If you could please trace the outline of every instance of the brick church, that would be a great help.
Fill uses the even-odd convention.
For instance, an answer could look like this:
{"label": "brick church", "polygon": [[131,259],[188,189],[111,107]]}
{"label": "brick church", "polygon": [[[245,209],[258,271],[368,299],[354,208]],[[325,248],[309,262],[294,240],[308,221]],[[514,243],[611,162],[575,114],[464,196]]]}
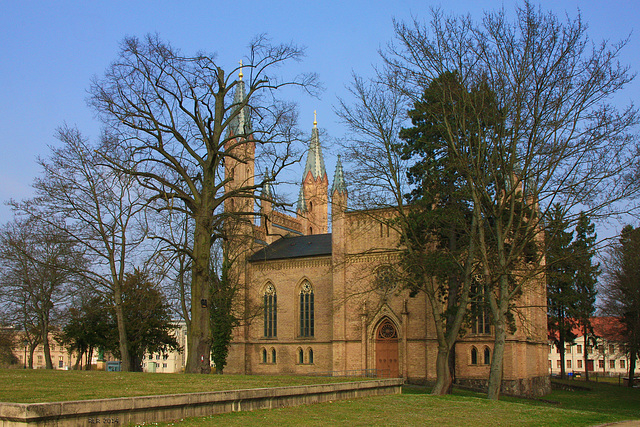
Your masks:
{"label": "brick church", "polygon": [[[431,311],[424,295],[412,297],[395,282],[389,273],[397,262],[398,233],[388,225],[394,211],[382,209],[367,211],[348,210],[348,191],[339,157],[330,188],[317,127],[314,119],[295,216],[272,209],[271,188],[265,185],[262,193],[259,225],[246,220],[234,236],[236,260],[234,271],[239,281],[242,304],[240,309],[249,320],[235,329],[225,372],[243,374],[295,374],[371,375],[399,377],[418,383],[435,381],[437,346]],[[546,288],[543,280],[535,286],[528,288],[518,302],[521,315],[516,317],[517,331],[507,338],[504,361],[504,390],[515,394],[540,395],[548,391],[546,304]],[[486,385],[493,351],[493,333],[486,315],[474,319],[455,347],[455,376],[458,383],[476,386]],[[255,144],[236,144],[236,161],[227,161],[225,173],[233,179],[227,185],[254,184],[254,165]],[[255,202],[251,197],[227,199],[225,210],[251,211]],[[242,112],[232,121],[231,132],[251,128],[248,112]],[[236,103],[244,97],[244,83],[240,80],[236,94]]]}

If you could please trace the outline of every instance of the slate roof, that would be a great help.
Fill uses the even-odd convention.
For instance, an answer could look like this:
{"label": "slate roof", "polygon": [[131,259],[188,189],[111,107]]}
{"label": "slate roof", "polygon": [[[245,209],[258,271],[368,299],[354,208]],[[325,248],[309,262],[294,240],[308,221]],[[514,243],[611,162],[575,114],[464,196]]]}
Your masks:
{"label": "slate roof", "polygon": [[331,233],[328,234],[321,234],[305,236],[289,237],[282,238],[252,255],[249,259],[251,261],[260,261],[308,257],[332,255],[332,246]]}

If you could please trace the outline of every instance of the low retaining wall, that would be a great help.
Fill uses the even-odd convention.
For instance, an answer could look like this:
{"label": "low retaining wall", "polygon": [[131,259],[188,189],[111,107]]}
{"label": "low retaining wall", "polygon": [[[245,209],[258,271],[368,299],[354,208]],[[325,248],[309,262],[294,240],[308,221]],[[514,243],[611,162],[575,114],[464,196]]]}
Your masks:
{"label": "low retaining wall", "polygon": [[219,413],[283,407],[370,396],[400,394],[403,379],[379,379],[364,381],[315,385],[252,389],[167,395],[60,402],[27,404],[11,403],[0,403],[0,426],[79,426],[113,424],[120,425],[162,422],[191,417],[207,416]]}

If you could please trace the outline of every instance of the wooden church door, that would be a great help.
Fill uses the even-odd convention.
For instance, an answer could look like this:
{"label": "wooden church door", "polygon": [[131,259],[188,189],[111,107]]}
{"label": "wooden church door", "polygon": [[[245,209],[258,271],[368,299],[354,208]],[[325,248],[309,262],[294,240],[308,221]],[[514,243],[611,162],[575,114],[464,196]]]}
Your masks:
{"label": "wooden church door", "polygon": [[398,338],[397,330],[393,324],[389,319],[385,319],[379,326],[376,333],[376,367],[379,376],[395,378],[399,376]]}

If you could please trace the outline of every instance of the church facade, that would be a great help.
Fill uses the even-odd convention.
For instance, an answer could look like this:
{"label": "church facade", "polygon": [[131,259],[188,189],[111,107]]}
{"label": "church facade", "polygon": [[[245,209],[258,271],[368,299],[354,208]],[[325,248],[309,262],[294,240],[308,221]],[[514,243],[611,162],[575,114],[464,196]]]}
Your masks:
{"label": "church facade", "polygon": [[[410,382],[423,383],[435,381],[437,345],[431,310],[424,295],[411,296],[388,273],[397,263],[398,233],[389,225],[394,210],[353,211],[348,209],[348,193],[342,165],[339,158],[330,189],[315,119],[295,216],[274,210],[270,204],[271,189],[267,186],[263,189],[259,225],[249,221],[234,239],[236,258],[234,272],[240,285],[241,312],[244,322],[234,330],[225,372],[242,374],[359,375],[402,377]],[[546,302],[546,285],[543,279],[525,291],[518,302],[521,315],[516,318],[517,332],[508,336],[504,360],[504,392],[526,395],[542,395],[549,390],[547,363]],[[458,383],[479,387],[486,385],[493,351],[493,332],[487,316],[478,316],[455,346],[455,376]],[[255,145],[245,144],[238,161],[227,162],[226,173],[234,180],[253,183]],[[227,200],[225,210],[252,209],[247,200]]]}

